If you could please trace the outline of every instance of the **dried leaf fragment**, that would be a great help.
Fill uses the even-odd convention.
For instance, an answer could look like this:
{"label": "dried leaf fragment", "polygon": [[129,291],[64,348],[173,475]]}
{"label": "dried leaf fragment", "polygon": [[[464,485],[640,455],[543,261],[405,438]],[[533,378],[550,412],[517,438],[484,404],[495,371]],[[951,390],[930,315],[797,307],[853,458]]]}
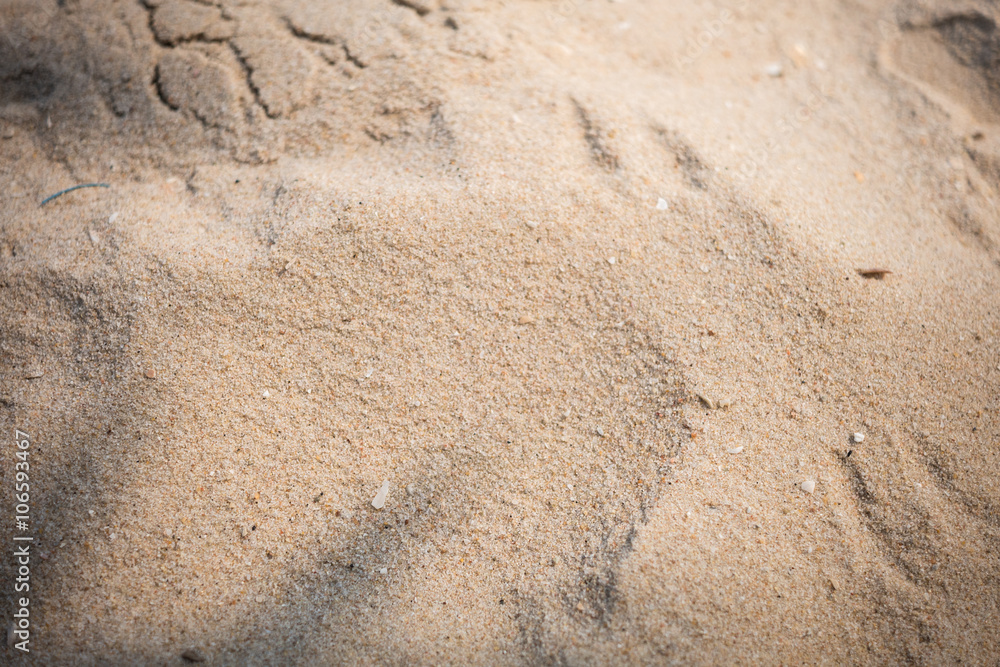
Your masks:
{"label": "dried leaf fragment", "polygon": [[866,268],[862,269],[857,269],[857,273],[863,277],[866,278],[882,279],[885,275],[893,273],[892,271],[884,268]]}

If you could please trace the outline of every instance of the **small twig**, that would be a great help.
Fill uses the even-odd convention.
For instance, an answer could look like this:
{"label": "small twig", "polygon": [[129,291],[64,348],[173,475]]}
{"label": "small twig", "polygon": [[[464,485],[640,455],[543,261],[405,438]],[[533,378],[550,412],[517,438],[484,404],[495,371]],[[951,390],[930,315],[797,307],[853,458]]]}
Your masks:
{"label": "small twig", "polygon": [[78,189],[92,187],[97,187],[110,188],[109,184],[103,183],[88,183],[86,184],[80,184],[63,190],[51,195],[40,202],[39,206],[43,206],[50,201],[62,195]]}

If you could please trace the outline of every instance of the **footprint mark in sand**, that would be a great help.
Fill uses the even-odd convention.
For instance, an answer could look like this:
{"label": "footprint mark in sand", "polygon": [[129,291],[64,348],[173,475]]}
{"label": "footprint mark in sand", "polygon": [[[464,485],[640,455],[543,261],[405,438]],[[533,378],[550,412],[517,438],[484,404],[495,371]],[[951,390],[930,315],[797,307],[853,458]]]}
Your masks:
{"label": "footprint mark in sand", "polygon": [[595,117],[592,111],[588,109],[577,99],[572,98],[572,102],[575,108],[577,119],[583,131],[585,141],[589,148],[590,156],[594,163],[608,172],[617,172],[620,167],[620,159],[616,152],[610,147],[609,141],[614,138],[614,132],[605,130],[602,125]]}
{"label": "footprint mark in sand", "polygon": [[910,8],[900,23],[900,32],[883,44],[881,56],[884,63],[892,70],[918,87],[953,114],[964,116],[963,120],[996,125],[1000,123],[1000,32],[997,27],[997,19],[990,7],[984,5],[977,9],[940,7],[927,10]]}
{"label": "footprint mark in sand", "polygon": [[652,130],[660,141],[669,152],[673,154],[675,166],[680,169],[687,185],[698,190],[707,190],[712,172],[702,161],[691,145],[677,132],[654,126]]}
{"label": "footprint mark in sand", "polygon": [[[964,148],[975,168],[966,174],[957,174],[956,186],[965,200],[995,198],[1000,180],[1000,23],[1000,11],[995,3],[973,2],[964,4],[946,3],[925,7],[914,3],[903,8],[898,30],[892,30],[880,48],[880,61],[888,70],[919,90],[926,98],[946,111],[951,118],[955,133],[964,138]],[[983,201],[981,206],[957,205],[948,218],[960,238],[981,248],[1000,266],[1000,227],[993,223],[996,204]],[[949,182],[945,187],[947,194],[955,195],[955,190]]]}
{"label": "footprint mark in sand", "polygon": [[920,452],[924,464],[938,488],[946,492],[949,500],[975,521],[981,521],[991,526],[1000,528],[1000,509],[993,502],[979,494],[960,488],[956,471],[959,467],[952,454],[934,439],[917,433],[914,437],[920,446],[916,450]]}
{"label": "footprint mark in sand", "polygon": [[913,583],[927,584],[930,566],[938,560],[937,551],[928,536],[931,530],[930,515],[912,498],[890,498],[885,489],[874,481],[872,472],[857,458],[842,457],[840,461],[848,476],[849,486],[862,520],[876,539],[882,556]]}
{"label": "footprint mark in sand", "polygon": [[992,234],[989,225],[985,223],[982,216],[978,214],[968,206],[964,206],[948,213],[947,217],[953,228],[959,235],[963,239],[978,247],[992,256],[996,264],[1000,267],[1000,249],[993,239],[994,233],[1000,233],[1000,229]]}

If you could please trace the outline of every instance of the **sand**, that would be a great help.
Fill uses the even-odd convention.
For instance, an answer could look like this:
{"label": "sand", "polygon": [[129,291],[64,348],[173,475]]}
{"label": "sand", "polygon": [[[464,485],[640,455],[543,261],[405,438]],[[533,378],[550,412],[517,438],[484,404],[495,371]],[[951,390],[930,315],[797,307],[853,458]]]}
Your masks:
{"label": "sand", "polygon": [[[0,6],[0,384],[3,522],[0,603],[5,624],[19,607],[14,535],[31,535],[30,653],[4,648],[10,664],[736,664],[994,664],[1000,647],[1000,78],[1000,7],[985,1],[839,3],[480,0],[216,0],[13,0]],[[26,532],[15,529],[16,428],[30,436],[31,518]],[[85,182],[109,185],[74,190],[39,206],[46,196]]]}

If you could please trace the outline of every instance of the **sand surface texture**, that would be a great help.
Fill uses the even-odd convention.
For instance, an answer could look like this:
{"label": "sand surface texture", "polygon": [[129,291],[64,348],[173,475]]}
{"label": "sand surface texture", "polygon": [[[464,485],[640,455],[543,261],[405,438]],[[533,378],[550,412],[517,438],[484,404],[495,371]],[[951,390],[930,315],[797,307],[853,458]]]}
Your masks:
{"label": "sand surface texture", "polygon": [[[3,620],[14,612],[14,428],[31,435],[31,655],[6,646],[3,659],[16,664],[637,664],[997,664],[1000,631],[1000,4],[982,1],[657,3],[651,0],[270,0],[4,0],[0,6],[0,386]],[[109,185],[75,190],[39,206],[44,197],[84,182]]]}

